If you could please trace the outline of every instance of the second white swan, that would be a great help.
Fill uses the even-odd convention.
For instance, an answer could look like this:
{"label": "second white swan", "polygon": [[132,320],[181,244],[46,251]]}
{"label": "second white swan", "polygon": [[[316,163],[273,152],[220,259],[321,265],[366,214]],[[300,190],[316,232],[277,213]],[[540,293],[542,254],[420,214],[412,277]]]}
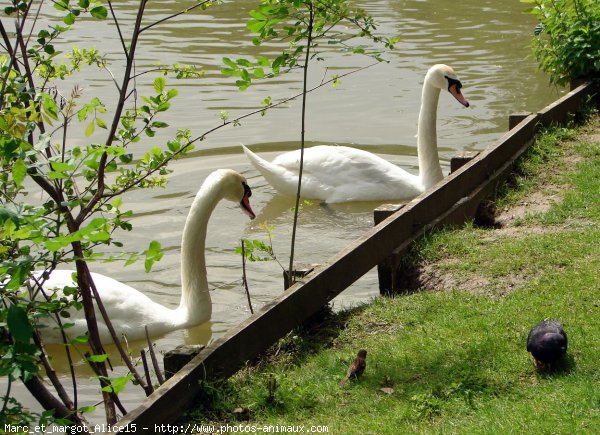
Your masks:
{"label": "second white swan", "polygon": [[[211,320],[212,306],[207,279],[205,259],[205,241],[209,217],[219,201],[225,199],[238,203],[243,211],[252,219],[256,217],[249,203],[251,191],[242,175],[232,170],[216,170],[208,176],[197,193],[191,207],[183,230],[181,252],[181,280],[182,290],[180,303],[177,308],[172,309],[155,302],[143,293],[112,278],[92,272],[92,277],[99,294],[119,338],[124,335],[131,341],[145,338],[145,325],[152,336],[164,334],[174,330],[195,326]],[[72,270],[55,270],[43,284],[45,291],[58,291],[60,294],[65,286],[74,286]],[[82,311],[73,311],[68,321],[75,324],[64,331],[72,337],[86,334],[88,327]],[[62,343],[60,331],[46,324],[42,334],[47,343]],[[98,312],[97,317],[101,341],[106,344],[112,340],[107,327]],[[42,275],[38,274],[36,278],[40,280]]]}
{"label": "second white swan", "polygon": [[[441,89],[447,89],[464,107],[469,107],[469,103],[461,93],[462,85],[453,69],[446,65],[438,64],[428,69],[423,86],[421,106],[418,121],[417,145],[419,168],[419,175],[414,175],[376,155],[359,149],[343,146],[331,146],[321,145],[305,149],[302,182],[302,197],[316,199],[331,203],[358,201],[404,200],[411,199],[437,183],[443,178],[437,147],[436,119],[438,102]],[[243,146],[244,152],[252,164],[277,191],[288,196],[295,196],[298,182],[300,157],[300,150],[285,153],[276,157],[272,162],[268,162]]]}

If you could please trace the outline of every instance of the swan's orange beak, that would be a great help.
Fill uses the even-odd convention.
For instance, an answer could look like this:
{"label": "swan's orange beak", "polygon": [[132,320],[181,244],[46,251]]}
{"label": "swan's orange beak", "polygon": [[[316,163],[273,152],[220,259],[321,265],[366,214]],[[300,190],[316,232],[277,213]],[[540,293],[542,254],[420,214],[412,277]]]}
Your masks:
{"label": "swan's orange beak", "polygon": [[449,86],[448,91],[454,96],[456,100],[466,107],[469,107],[469,103],[462,94],[460,90],[457,85],[454,83]]}
{"label": "swan's orange beak", "polygon": [[244,195],[241,201],[240,202],[240,206],[244,212],[244,213],[250,217],[250,219],[254,219],[256,216],[251,207],[249,200],[252,194],[252,192],[250,188],[247,184],[243,183],[244,189]]}

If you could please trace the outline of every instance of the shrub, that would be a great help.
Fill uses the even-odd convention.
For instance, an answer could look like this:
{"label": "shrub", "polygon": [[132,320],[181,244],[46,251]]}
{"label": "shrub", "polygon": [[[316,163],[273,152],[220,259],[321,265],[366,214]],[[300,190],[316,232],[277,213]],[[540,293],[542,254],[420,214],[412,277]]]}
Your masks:
{"label": "shrub", "polygon": [[541,70],[548,74],[551,82],[557,85],[567,84],[571,79],[588,76],[597,76],[600,71],[600,2],[596,0],[520,0],[525,3],[530,3],[535,5],[526,11],[535,15],[539,22],[535,31],[536,35],[532,42],[533,53]]}

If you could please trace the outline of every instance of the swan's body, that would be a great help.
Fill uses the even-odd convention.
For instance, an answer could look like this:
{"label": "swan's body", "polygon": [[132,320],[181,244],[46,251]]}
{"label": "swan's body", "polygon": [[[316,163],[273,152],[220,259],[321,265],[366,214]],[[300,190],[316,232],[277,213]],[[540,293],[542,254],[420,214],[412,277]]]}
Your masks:
{"label": "swan's body", "polygon": [[[192,204],[183,230],[181,252],[181,269],[182,291],[180,305],[173,309],[164,306],[154,301],[136,289],[109,277],[92,273],[93,280],[118,336],[125,335],[129,341],[145,338],[145,325],[151,335],[160,335],[174,330],[198,325],[209,320],[212,312],[212,306],[206,274],[204,251],[208,220],[217,203],[222,199],[238,202],[245,213],[252,218],[255,216],[248,201],[251,192],[244,178],[233,170],[217,170],[209,175],[198,192]],[[57,290],[60,294],[65,286],[75,286],[72,276],[74,271],[58,270],[53,272],[43,285],[46,291]],[[68,322],[75,324],[64,331],[71,337],[85,334],[88,328],[82,311],[72,311]],[[45,342],[62,342],[60,332],[55,328],[47,327],[42,330]],[[96,313],[102,343],[111,342],[108,330],[99,313]]]}
{"label": "swan's body", "polygon": [[[345,146],[318,146],[306,149],[304,153],[302,183],[302,196],[331,203],[358,201],[403,200],[412,198],[439,182],[443,177],[437,150],[436,117],[440,90],[445,88],[462,104],[468,108],[469,104],[460,92],[461,84],[451,67],[444,65],[435,65],[429,69],[423,85],[421,106],[418,122],[418,147],[419,175],[414,175],[399,167],[369,152]],[[245,154],[254,166],[275,189],[282,194],[290,196],[296,195],[300,162],[300,149],[277,156],[272,162],[266,161],[245,147],[243,147]]]}

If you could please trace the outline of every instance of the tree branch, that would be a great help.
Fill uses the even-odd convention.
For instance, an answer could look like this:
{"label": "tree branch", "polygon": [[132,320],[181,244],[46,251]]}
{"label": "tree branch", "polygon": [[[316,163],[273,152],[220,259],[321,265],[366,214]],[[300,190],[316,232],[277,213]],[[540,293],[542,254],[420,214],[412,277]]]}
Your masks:
{"label": "tree branch", "polygon": [[140,30],[140,34],[141,33],[153,27],[166,21],[188,12],[210,2],[211,0],[205,0],[200,2],[193,6],[187,8],[179,12],[166,17],[146,26]]}

